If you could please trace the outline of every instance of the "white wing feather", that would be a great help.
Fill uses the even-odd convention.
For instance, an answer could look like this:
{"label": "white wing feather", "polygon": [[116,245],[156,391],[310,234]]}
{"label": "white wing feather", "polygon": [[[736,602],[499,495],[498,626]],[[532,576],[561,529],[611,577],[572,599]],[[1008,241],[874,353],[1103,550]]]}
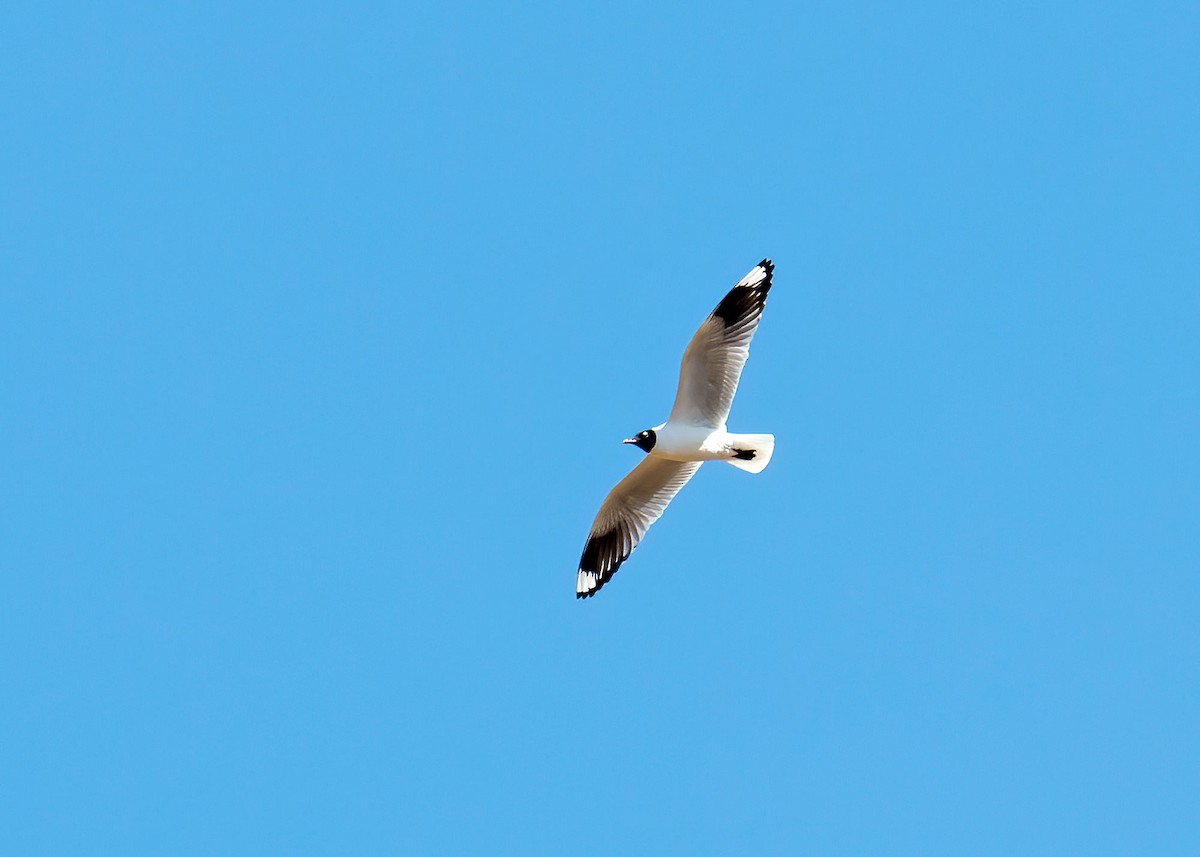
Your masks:
{"label": "white wing feather", "polygon": [[668,421],[724,429],[748,354],[750,343],[759,323],[770,287],[774,267],[770,260],[765,259],[736,284],[700,327],[688,345],[682,358],[677,395]]}
{"label": "white wing feather", "polygon": [[648,455],[610,491],[595,518],[581,558],[577,576],[577,597],[583,598],[594,594],[611,578],[671,501],[699,468],[701,462],[676,462]]}

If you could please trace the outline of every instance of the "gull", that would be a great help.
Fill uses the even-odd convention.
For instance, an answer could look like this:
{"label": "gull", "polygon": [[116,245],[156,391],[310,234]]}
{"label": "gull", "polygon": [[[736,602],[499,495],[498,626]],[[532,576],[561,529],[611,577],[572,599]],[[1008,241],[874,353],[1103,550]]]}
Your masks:
{"label": "gull", "polygon": [[675,402],[666,422],[643,431],[624,441],[648,454],[605,498],[589,532],[577,573],[577,598],[591,597],[609,581],[672,500],[705,461],[723,461],[748,472],[759,473],[768,465],[774,450],[774,435],[728,433],[726,423],[752,339],[758,326],[772,282],[774,264],[765,258],[735,285],[700,326],[684,352]]}

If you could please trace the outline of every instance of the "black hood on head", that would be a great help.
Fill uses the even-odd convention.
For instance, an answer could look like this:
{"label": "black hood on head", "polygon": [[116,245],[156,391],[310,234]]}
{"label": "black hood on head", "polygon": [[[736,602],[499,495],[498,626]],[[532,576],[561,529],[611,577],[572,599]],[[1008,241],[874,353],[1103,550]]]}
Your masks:
{"label": "black hood on head", "polygon": [[647,429],[624,442],[635,445],[648,454],[654,448],[657,438],[654,429]]}

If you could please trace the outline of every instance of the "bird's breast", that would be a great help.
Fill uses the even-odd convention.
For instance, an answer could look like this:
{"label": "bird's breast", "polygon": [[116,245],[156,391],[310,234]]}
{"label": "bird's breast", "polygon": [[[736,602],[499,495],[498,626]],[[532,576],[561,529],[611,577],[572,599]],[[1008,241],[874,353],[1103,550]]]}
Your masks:
{"label": "bird's breast", "polygon": [[656,443],[650,454],[676,461],[701,461],[727,458],[729,445],[725,438],[727,433],[722,430],[696,426],[673,426],[668,424],[656,432],[657,436]]}

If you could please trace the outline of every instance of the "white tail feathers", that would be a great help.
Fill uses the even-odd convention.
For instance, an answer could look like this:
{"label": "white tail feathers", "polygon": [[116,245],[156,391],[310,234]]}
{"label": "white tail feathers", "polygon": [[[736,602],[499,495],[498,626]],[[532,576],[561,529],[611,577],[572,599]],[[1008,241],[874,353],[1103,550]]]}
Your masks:
{"label": "white tail feathers", "polygon": [[731,447],[739,451],[740,457],[727,459],[728,463],[742,470],[753,473],[758,473],[765,469],[771,459],[773,453],[775,440],[774,436],[770,434],[730,434]]}

